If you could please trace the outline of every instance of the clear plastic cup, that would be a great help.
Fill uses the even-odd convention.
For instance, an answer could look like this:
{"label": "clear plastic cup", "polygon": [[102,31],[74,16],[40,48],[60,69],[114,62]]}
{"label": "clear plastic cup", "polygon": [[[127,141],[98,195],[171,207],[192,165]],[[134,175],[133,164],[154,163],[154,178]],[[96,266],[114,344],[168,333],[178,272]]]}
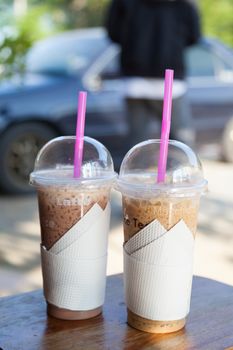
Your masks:
{"label": "clear plastic cup", "polygon": [[160,145],[160,140],[150,140],[141,143],[132,148],[123,159],[117,185],[117,189],[122,193],[124,229],[124,280],[126,301],[128,312],[128,323],[132,326],[141,330],[154,333],[164,333],[176,331],[184,327],[189,310],[191,292],[193,247],[196,230],[200,196],[207,190],[207,182],[203,176],[202,167],[197,155],[186,145],[177,141],[169,141],[166,178],[164,183],[157,183],[157,168]]}
{"label": "clear plastic cup", "polygon": [[[30,183],[37,189],[41,231],[42,271],[43,275],[44,292],[47,303],[47,310],[50,315],[63,319],[84,319],[93,317],[100,313],[104,300],[106,273],[107,241],[110,213],[109,197],[111,188],[116,176],[111,156],[107,149],[99,142],[89,137],[84,138],[83,160],[80,178],[73,178],[73,165],[75,142],[75,137],[71,136],[54,138],[44,146],[36,158],[34,171],[30,175]],[[91,268],[94,272],[95,265],[100,267],[93,278]],[[72,276],[67,280],[66,275]]]}

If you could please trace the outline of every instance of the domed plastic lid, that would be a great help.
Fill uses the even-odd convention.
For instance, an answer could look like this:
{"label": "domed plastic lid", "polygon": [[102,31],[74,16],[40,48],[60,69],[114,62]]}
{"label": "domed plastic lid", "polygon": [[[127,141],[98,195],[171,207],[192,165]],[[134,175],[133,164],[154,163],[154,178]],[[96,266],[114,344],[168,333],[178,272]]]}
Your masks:
{"label": "domed plastic lid", "polygon": [[111,182],[115,179],[116,175],[114,171],[113,161],[109,152],[101,143],[96,140],[89,137],[84,137],[83,159],[80,178],[76,178],[73,176],[74,168],[74,160],[75,136],[67,136],[63,137],[59,137],[52,140],[45,145],[38,154],[35,163],[34,171],[30,174],[30,183],[35,186],[40,185],[51,185],[74,184],[96,186],[100,184]]}
{"label": "domed plastic lid", "polygon": [[138,144],[129,151],[124,158],[121,167],[117,187],[122,193],[138,197],[150,197],[154,195],[171,195],[182,196],[193,195],[205,192],[207,188],[207,182],[204,178],[201,163],[197,156],[190,147],[180,142],[170,140],[169,143],[165,183],[157,183],[157,167],[159,156],[160,144],[160,140],[149,140]]}

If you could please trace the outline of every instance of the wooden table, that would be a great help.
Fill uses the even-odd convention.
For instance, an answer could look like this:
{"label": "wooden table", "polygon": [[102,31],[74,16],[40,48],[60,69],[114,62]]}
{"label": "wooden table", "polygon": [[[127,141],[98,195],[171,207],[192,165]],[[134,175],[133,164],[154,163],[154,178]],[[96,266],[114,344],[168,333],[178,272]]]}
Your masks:
{"label": "wooden table", "polygon": [[87,321],[62,321],[47,316],[46,307],[41,290],[9,297],[0,298],[0,348],[4,350],[54,350],[83,349],[87,350],[98,349],[131,349],[135,350],[139,349],[180,350],[193,349],[216,350],[230,349],[233,344],[233,287],[207,279],[198,277],[194,278],[191,310],[186,328],[176,333],[165,335],[154,335],[138,331],[126,325],[126,312],[123,297],[123,289],[122,274],[108,277],[106,302],[104,308],[103,315]]}

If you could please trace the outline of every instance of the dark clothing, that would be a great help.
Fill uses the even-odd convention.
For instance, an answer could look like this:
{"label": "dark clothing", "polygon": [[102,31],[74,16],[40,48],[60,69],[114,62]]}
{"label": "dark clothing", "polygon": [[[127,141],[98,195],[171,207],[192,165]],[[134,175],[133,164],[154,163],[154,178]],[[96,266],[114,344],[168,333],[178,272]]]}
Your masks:
{"label": "dark clothing", "polygon": [[[159,138],[160,134],[160,121],[162,114],[163,104],[163,100],[154,100],[144,99],[126,98],[126,115],[129,128],[129,136],[127,140],[127,145],[129,149],[136,144],[150,138]],[[174,139],[179,140],[193,147],[195,142],[195,132],[193,129],[192,120],[186,94],[173,100],[172,116],[171,121],[171,128],[170,139]],[[153,120],[154,121],[153,128],[149,121]]]}
{"label": "dark clothing", "polygon": [[197,42],[200,36],[199,22],[197,10],[188,1],[182,0],[113,0],[109,10],[107,25],[107,30],[110,38],[121,46],[121,62],[122,74],[125,76],[135,76],[163,78],[165,69],[169,68],[174,70],[176,79],[183,79],[185,75],[185,71],[183,57],[184,48]]}

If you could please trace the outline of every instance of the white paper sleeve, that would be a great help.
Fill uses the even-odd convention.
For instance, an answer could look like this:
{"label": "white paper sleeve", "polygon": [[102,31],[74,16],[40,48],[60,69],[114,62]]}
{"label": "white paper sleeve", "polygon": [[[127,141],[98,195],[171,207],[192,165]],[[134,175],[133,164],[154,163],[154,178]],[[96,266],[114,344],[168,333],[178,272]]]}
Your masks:
{"label": "white paper sleeve", "polygon": [[54,305],[71,310],[91,310],[103,305],[105,296],[106,268],[107,256],[100,257],[95,259],[80,259],[68,256],[53,255],[47,251],[42,246],[41,250],[42,264],[44,290],[44,294],[47,301]]}
{"label": "white paper sleeve", "polygon": [[41,246],[41,255],[44,292],[46,300],[52,304],[59,307],[71,310],[77,310],[81,311],[94,309],[104,304],[106,277],[107,249],[110,214],[110,206],[109,202],[104,211],[97,203],[92,207],[84,217],[80,220],[66,233],[61,238],[48,252],[45,247]]}
{"label": "white paper sleeve", "polygon": [[[189,312],[192,281],[194,236],[182,220],[170,230],[156,238],[154,241],[149,240],[148,244],[137,250],[130,255],[124,247],[124,283],[126,302],[127,306],[131,311],[140,316],[151,320],[166,321],[178,320],[186,317]],[[144,228],[138,235],[141,233],[148,236]],[[156,228],[155,236],[158,231]]]}

